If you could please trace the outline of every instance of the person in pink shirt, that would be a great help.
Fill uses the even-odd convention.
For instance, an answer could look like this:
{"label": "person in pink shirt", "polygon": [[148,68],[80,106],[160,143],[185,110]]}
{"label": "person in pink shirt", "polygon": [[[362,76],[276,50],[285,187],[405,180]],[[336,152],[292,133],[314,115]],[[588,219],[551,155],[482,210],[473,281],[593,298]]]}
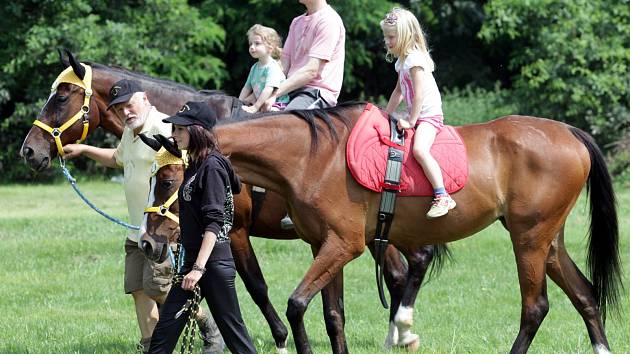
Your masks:
{"label": "person in pink shirt", "polygon": [[326,0],[299,0],[307,9],[306,13],[293,19],[285,43],[281,60],[282,66],[287,78],[273,94],[261,107],[261,111],[269,111],[277,98],[288,93],[290,100],[286,109],[303,109],[322,108],[336,105],[343,79],[345,52],[345,29],[342,19],[334,9],[327,4]]}
{"label": "person in pink shirt", "polygon": [[[306,13],[294,18],[290,26],[283,50],[281,61],[282,66],[287,78],[260,107],[260,111],[270,111],[277,98],[288,93],[289,101],[285,110],[323,108],[336,105],[343,80],[345,53],[345,29],[342,19],[334,9],[328,5],[326,0],[299,0],[307,9]],[[293,229],[293,223],[288,214],[281,221],[281,228],[286,229]]]}

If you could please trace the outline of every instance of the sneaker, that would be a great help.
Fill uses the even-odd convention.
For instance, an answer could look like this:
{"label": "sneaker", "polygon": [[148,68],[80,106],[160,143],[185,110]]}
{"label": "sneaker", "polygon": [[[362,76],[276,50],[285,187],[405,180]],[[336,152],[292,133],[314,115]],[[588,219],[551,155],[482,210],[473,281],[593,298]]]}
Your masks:
{"label": "sneaker", "polygon": [[225,347],[225,344],[216,324],[210,313],[204,309],[197,317],[197,323],[199,327],[200,333],[199,333],[203,341],[202,354],[218,354],[222,353]]}
{"label": "sneaker", "polygon": [[446,196],[442,196],[434,198],[432,202],[429,210],[426,215],[427,219],[432,219],[440,217],[447,214],[450,210],[456,207],[456,202],[448,195],[444,195]]}
{"label": "sneaker", "polygon": [[290,230],[294,228],[294,225],[291,219],[288,214],[280,221],[281,228],[284,230]]}

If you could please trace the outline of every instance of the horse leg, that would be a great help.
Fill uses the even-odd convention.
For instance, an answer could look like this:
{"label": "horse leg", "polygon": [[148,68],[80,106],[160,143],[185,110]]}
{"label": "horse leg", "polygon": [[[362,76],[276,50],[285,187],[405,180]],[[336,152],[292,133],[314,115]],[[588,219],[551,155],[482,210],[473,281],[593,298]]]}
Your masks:
{"label": "horse leg", "polygon": [[231,247],[233,254],[236,268],[246,288],[253,300],[260,309],[262,313],[269,325],[278,353],[282,354],[287,353],[286,343],[288,335],[288,331],[277,313],[270,300],[268,294],[268,288],[253,249],[247,232],[245,228],[241,228],[231,233]]}
{"label": "horse leg", "polygon": [[[513,247],[516,259],[522,304],[520,327],[518,335],[512,346],[510,353],[526,353],[536,333],[549,310],[549,305],[547,296],[545,264],[553,235],[557,234],[557,229],[552,232],[548,232],[549,222],[541,222],[537,225],[524,232],[515,231],[518,227],[511,225],[508,218],[508,225],[511,234]],[[542,233],[541,229],[547,231]]]}
{"label": "horse leg", "polygon": [[[319,249],[313,262],[303,279],[289,298],[286,315],[291,326],[297,352],[305,354],[312,353],[304,325],[303,318],[309,304],[313,297],[336,277],[347,263],[361,254],[365,245],[360,242],[353,243],[342,239],[330,231],[323,244]],[[345,348],[333,348],[333,353],[347,353],[347,347]],[[342,343],[338,343],[345,346],[345,339]]]}
{"label": "horse leg", "polygon": [[547,273],[554,282],[563,290],[582,317],[585,323],[595,353],[599,354],[610,353],[610,348],[605,333],[597,303],[592,290],[592,285],[577,267],[568,254],[564,245],[564,226],[553,242],[550,253],[547,259]]}
{"label": "horse leg", "polygon": [[[386,248],[384,255],[384,266],[383,273],[385,282],[390,294],[390,303],[389,326],[388,333],[384,345],[384,349],[389,350],[394,346],[398,344],[398,330],[394,322],[394,318],[399,308],[407,280],[408,267],[406,263],[402,261],[399,251],[394,246],[390,245]],[[375,257],[374,242],[372,242],[367,245],[374,259]]]}
{"label": "horse leg", "polygon": [[343,296],[343,270],[341,270],[328,285],[323,288],[321,292],[324,317],[327,331],[334,353],[348,353],[344,329],[345,327],[345,318]]}
{"label": "horse leg", "polygon": [[409,269],[406,284],[401,301],[401,304],[393,320],[398,331],[398,339],[397,346],[401,347],[405,347],[412,351],[418,350],[420,342],[419,335],[411,332],[411,327],[413,324],[413,309],[416,298],[427,271],[434,257],[434,252],[435,248],[432,244],[412,250],[404,252],[409,264]]}

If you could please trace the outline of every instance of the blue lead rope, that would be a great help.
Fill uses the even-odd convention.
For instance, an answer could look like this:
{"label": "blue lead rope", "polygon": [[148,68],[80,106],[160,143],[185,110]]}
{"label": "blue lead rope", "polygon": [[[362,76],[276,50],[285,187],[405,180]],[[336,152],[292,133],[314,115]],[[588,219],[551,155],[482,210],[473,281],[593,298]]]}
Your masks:
{"label": "blue lead rope", "polygon": [[[117,224],[132,230],[140,230],[139,226],[133,225],[112,216],[111,216],[96,206],[91,202],[87,198],[80,190],[77,185],[77,182],[65,165],[65,161],[60,157],[59,159],[61,168],[63,173],[74,190],[81,199],[89,206],[95,211],[107,219]],[[175,266],[175,258],[172,251],[170,245],[168,248],[169,257],[171,261],[171,264]]]}
{"label": "blue lead rope", "polygon": [[120,225],[133,230],[139,230],[139,226],[132,225],[125,222],[117,218],[113,217],[109,215],[89,201],[85,196],[79,189],[77,185],[76,179],[71,175],[69,171],[65,166],[65,161],[60,157],[60,165],[63,173],[72,187],[81,199],[89,206],[95,211],[109,220]]}

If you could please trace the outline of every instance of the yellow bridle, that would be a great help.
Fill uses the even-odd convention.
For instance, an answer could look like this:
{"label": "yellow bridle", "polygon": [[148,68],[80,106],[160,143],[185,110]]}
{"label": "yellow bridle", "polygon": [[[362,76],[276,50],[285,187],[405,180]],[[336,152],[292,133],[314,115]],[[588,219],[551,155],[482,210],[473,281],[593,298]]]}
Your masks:
{"label": "yellow bridle", "polygon": [[[161,168],[167,165],[186,165],[186,151],[182,151],[182,157],[180,158],[171,154],[163,146],[156,154],[153,169],[153,175],[154,177]],[[169,210],[171,206],[178,198],[178,189],[167,200],[166,202],[159,206],[154,206],[145,208],[144,212],[149,213],[153,212],[170,219],[179,224],[179,218]]]}
{"label": "yellow bridle", "polygon": [[90,66],[85,64],[81,64],[85,69],[85,75],[83,81],[77,76],[72,67],[66,68],[56,79],[52,85],[51,92],[55,92],[59,84],[64,83],[68,83],[76,85],[84,89],[84,101],[82,106],[78,112],[70,119],[58,128],[54,128],[36,119],[33,123],[33,125],[37,126],[50,133],[53,137],[55,141],[59,155],[63,157],[64,153],[61,141],[61,134],[75,123],[82,118],[83,122],[83,131],[80,139],[75,142],[80,143],[86,139],[89,129],[89,121],[88,114],[90,110],[89,105],[92,94],[91,83],[92,85],[92,70]]}

